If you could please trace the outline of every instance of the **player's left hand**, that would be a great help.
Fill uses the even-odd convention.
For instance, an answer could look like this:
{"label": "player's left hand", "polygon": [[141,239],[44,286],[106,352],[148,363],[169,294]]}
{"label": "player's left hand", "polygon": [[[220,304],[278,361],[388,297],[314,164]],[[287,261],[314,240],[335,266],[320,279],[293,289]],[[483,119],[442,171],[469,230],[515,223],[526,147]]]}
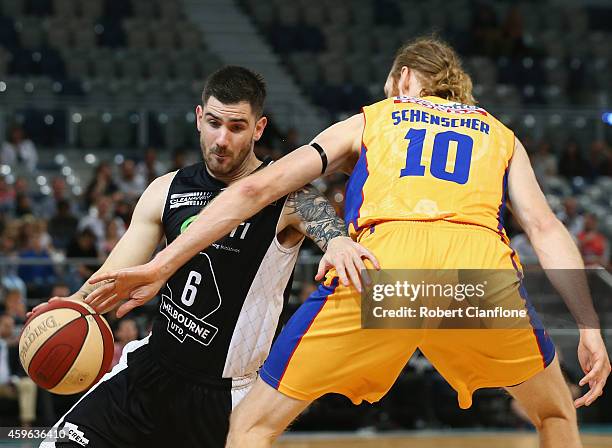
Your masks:
{"label": "player's left hand", "polygon": [[583,370],[586,375],[579,382],[580,387],[589,384],[589,391],[584,395],[574,401],[575,408],[578,408],[584,405],[588,406],[594,402],[598,397],[602,395],[604,386],[611,371],[611,367],[609,357],[599,329],[583,329],[580,333],[580,340],[578,348],[578,359]]}
{"label": "player's left hand", "polygon": [[[380,264],[374,255],[362,245],[354,241],[348,237],[336,237],[329,241],[326,251],[319,264],[318,271],[315,277],[316,282],[322,280],[326,272],[331,268],[335,268],[343,285],[348,286],[351,282],[360,293],[362,290],[362,279],[367,284],[372,283],[367,274],[367,269],[363,259],[368,259],[377,270],[380,269]],[[364,276],[361,279],[360,273]]]}
{"label": "player's left hand", "polygon": [[111,281],[92,292],[84,301],[94,308],[98,313],[114,308],[121,300],[129,299],[117,309],[116,315],[119,319],[136,307],[143,305],[153,298],[168,279],[162,275],[153,260],[146,264],[97,275],[91,278],[89,282],[93,284],[103,281]]}

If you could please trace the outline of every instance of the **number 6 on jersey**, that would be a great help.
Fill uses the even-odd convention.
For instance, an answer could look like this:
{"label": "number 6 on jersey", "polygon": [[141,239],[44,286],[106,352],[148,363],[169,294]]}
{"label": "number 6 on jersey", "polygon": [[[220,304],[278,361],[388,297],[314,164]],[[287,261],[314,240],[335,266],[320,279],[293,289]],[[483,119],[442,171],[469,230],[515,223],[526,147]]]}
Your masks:
{"label": "number 6 on jersey", "polygon": [[181,296],[181,301],[184,305],[189,306],[193,305],[197,294],[197,286],[202,282],[202,276],[199,272],[195,271],[190,271],[189,275]]}

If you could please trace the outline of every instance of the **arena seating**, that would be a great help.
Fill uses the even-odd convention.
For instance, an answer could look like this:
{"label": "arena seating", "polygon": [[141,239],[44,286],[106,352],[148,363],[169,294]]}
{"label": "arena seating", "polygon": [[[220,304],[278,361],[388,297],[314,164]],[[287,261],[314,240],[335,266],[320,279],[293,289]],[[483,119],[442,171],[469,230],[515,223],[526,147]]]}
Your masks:
{"label": "arena seating", "polygon": [[410,38],[433,30],[450,41],[464,56],[465,64],[475,83],[475,96],[487,109],[508,111],[503,118],[509,124],[520,129],[558,135],[560,129],[565,130],[560,139],[576,134],[582,137],[593,133],[593,121],[581,115],[572,119],[563,115],[550,121],[543,116],[521,122],[524,106],[581,107],[598,105],[600,98],[609,98],[612,91],[612,48],[608,43],[612,35],[602,23],[605,17],[612,18],[612,9],[587,7],[571,1],[556,3],[553,9],[546,2],[513,4],[505,2],[456,0],[421,3],[398,0],[358,0],[347,2],[316,0],[260,2],[256,0],[240,0],[242,4],[279,54],[283,57],[306,93],[318,104],[338,116],[354,112],[362,104],[382,97],[382,84],[387,75],[396,48]]}
{"label": "arena seating", "polygon": [[[1,0],[0,5],[0,81],[0,99],[4,104],[20,105],[6,121],[22,120],[29,135],[44,146],[66,145],[66,137],[59,131],[66,128],[67,113],[58,109],[84,109],[85,118],[80,122],[76,145],[92,148],[109,147],[136,147],[134,126],[116,126],[121,118],[140,108],[165,110],[172,104],[197,103],[205,76],[221,64],[218,56],[207,50],[198,28],[183,17],[181,1],[175,0],[151,2],[139,0],[116,2],[108,0],[90,0],[82,2],[67,0]],[[173,147],[193,141],[192,133],[184,132],[188,122],[184,119],[186,111],[181,111],[179,120],[174,119],[169,123],[155,123],[165,128],[174,126],[174,130],[163,132],[157,144]],[[53,123],[41,124],[37,117],[51,115]],[[49,132],[44,126],[57,128],[59,134],[51,131],[52,138],[44,138]],[[109,132],[111,120],[113,132]]]}

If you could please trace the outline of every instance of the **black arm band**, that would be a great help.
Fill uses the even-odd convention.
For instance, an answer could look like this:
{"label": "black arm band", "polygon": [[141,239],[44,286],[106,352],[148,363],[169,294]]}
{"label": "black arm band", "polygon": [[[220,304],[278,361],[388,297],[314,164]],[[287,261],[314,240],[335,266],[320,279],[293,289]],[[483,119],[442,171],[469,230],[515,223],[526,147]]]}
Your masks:
{"label": "black arm band", "polygon": [[324,174],[326,170],[328,163],[327,155],[326,154],[324,150],[318,143],[314,142],[313,142],[309,145],[311,146],[317,150],[321,158],[322,164],[322,169],[321,174]]}

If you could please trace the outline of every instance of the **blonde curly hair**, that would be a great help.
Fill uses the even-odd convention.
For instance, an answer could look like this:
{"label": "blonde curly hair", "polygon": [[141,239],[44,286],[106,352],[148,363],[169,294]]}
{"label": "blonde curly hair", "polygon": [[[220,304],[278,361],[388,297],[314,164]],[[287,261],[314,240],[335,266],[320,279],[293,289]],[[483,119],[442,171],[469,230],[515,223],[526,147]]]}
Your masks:
{"label": "blonde curly hair", "polygon": [[475,105],[475,100],[472,93],[472,82],[470,76],[463,70],[460,59],[454,50],[445,42],[435,37],[419,37],[407,43],[398,50],[393,63],[391,74],[394,80],[398,80],[400,76],[402,67],[405,66],[416,71],[419,79],[423,87],[421,92],[421,96],[437,96],[448,100],[470,105]]}

